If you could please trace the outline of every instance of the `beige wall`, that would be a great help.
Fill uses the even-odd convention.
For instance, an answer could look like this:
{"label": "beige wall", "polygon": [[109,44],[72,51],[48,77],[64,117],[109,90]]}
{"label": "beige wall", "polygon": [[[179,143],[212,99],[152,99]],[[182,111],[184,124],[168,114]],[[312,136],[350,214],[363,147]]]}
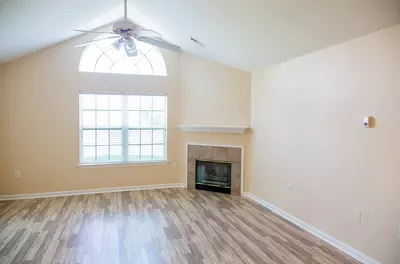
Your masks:
{"label": "beige wall", "polygon": [[219,64],[186,54],[182,54],[182,62],[181,66],[182,70],[181,81],[181,118],[182,124],[189,125],[206,125],[229,126],[248,126],[250,121],[250,105],[251,75],[247,72]]}
{"label": "beige wall", "polygon": [[[3,75],[2,66],[0,66],[0,176],[2,172],[2,168],[5,167],[5,146],[4,148],[5,142],[5,134],[3,128],[2,130],[5,120],[5,92],[3,80]],[[1,180],[1,176],[0,179],[0,185],[2,184]]]}
{"label": "beige wall", "polygon": [[[397,240],[397,229],[400,222],[400,143],[399,138],[400,122],[400,26],[396,26],[263,70],[252,73],[252,98],[253,158],[252,175],[249,180],[249,191],[319,229],[386,264],[400,263],[396,256],[400,249],[400,244]],[[363,129],[363,116],[376,116],[376,129]],[[362,213],[362,224],[357,223],[356,213],[360,209]],[[287,191],[288,182],[294,186],[291,193]]]}
{"label": "beige wall", "polygon": [[[187,136],[176,127],[181,123],[181,113],[185,112],[187,123],[198,125],[205,120],[209,120],[208,124],[218,124],[223,118],[219,113],[222,104],[222,115],[231,112],[241,116],[237,122],[233,119],[226,124],[241,125],[250,123],[250,74],[210,62],[206,62],[190,55],[164,52],[168,73],[167,77],[127,75],[114,75],[78,72],[78,65],[82,49],[72,48],[76,44],[89,39],[90,35],[79,38],[30,55],[21,59],[2,66],[0,73],[4,75],[4,88],[0,79],[0,122],[5,142],[1,142],[0,161],[0,195],[49,192],[85,189],[169,183],[184,183],[183,167],[185,159],[181,156],[185,137],[195,141],[205,137],[207,141],[226,143],[227,139],[219,134],[199,135],[193,139],[193,134]],[[78,97],[79,91],[146,93],[168,93],[168,159],[178,165],[174,170],[171,165],[143,166],[98,168],[78,168],[79,158],[79,128]],[[216,82],[211,86],[207,85],[208,91],[214,94],[212,100],[223,99],[223,94],[232,87],[231,79],[241,82],[242,91],[237,90],[239,86],[234,86],[234,95],[230,97],[233,102],[223,100],[221,105],[212,104],[207,107],[203,117],[197,112],[191,112],[192,105],[205,103],[205,97],[196,99],[191,82],[196,83],[201,79],[211,78]],[[233,143],[241,145],[247,144],[248,136],[229,136]],[[13,178],[13,172],[16,168],[21,171],[21,178]],[[181,96],[181,86],[184,86],[185,93]],[[185,65],[185,71],[181,72],[181,64]],[[181,99],[187,103],[190,99],[190,104],[181,104]],[[247,98],[241,103],[240,98]],[[7,153],[3,158],[1,153]]]}
{"label": "beige wall", "polygon": [[[77,71],[82,49],[77,49],[72,46],[76,43],[83,41],[81,39],[70,41],[34,54],[6,65],[3,70],[5,74],[5,104],[6,112],[5,123],[2,127],[5,131],[6,143],[5,148],[6,152],[5,165],[1,167],[0,194],[12,194],[63,191],[96,188],[153,184],[176,183],[180,182],[178,170],[169,165],[101,168],[90,168],[82,169],[77,167],[79,160],[79,118],[78,97],[79,91],[93,91],[141,93],[167,93],[169,102],[168,107],[168,146],[175,146],[179,141],[180,130],[178,130],[180,107],[180,54],[164,53],[168,70],[168,77],[163,77],[82,73]],[[179,148],[168,147],[168,159],[173,162],[179,161]],[[13,178],[13,169],[20,169],[22,178]]]}
{"label": "beige wall", "polygon": [[[244,126],[250,126],[251,73],[219,64],[184,53],[181,55],[181,124],[188,125]],[[251,131],[243,134],[199,133],[182,133],[180,140],[181,163],[179,168],[182,182],[186,181],[186,169],[185,165],[186,155],[186,144],[191,143],[221,145],[231,145],[244,147],[246,155],[244,163],[244,180],[249,175],[250,165],[249,160]],[[246,189],[246,181],[244,181],[244,189]]]}

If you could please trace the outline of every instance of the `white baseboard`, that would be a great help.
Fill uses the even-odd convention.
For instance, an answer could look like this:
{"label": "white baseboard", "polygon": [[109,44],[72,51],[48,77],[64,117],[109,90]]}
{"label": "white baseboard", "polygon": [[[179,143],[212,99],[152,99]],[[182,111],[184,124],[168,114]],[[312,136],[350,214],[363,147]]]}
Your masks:
{"label": "white baseboard", "polygon": [[0,201],[15,200],[26,199],[45,198],[50,197],[71,196],[75,195],[94,194],[104,193],[121,192],[125,191],[146,190],[156,189],[177,188],[184,188],[186,184],[180,183],[176,183],[174,184],[164,184],[144,185],[134,186],[118,187],[106,188],[96,189],[78,190],[68,191],[52,192],[40,193],[28,194],[6,195],[0,195]]}
{"label": "white baseboard", "polygon": [[338,249],[357,260],[365,264],[379,264],[381,263],[373,259],[361,252],[351,247],[321,231],[310,225],[295,217],[275,206],[252,194],[245,191],[242,195],[251,199],[263,206],[267,208],[278,215],[310,233],[329,244]]}

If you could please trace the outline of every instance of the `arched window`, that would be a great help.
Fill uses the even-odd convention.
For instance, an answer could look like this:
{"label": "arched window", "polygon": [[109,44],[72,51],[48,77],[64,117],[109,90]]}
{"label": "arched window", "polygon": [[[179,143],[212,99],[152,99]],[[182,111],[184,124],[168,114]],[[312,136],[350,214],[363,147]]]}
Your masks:
{"label": "arched window", "polygon": [[[154,46],[139,41],[135,41],[138,53],[138,55],[134,57],[127,57],[123,48],[118,51],[111,47],[111,43],[115,41],[115,39],[105,40],[95,42],[87,46],[82,54],[79,67],[79,71],[84,72],[110,73],[125,74],[152,75],[167,76],[166,66],[161,52]],[[96,38],[97,39],[107,37],[103,35]]]}

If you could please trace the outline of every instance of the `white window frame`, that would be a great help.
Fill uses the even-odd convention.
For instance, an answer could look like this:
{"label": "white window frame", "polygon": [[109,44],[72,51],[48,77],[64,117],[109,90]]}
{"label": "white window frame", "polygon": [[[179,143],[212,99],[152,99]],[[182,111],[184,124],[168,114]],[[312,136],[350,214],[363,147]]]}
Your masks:
{"label": "white window frame", "polygon": [[[147,43],[135,41],[139,57],[127,57],[123,48],[116,52],[124,55],[120,56],[116,56],[115,50],[110,46],[114,39],[104,40],[107,36],[107,34],[102,34],[93,40],[104,39],[99,42],[94,42],[89,45],[87,45],[81,56],[79,67],[79,72],[90,72],[99,73],[120,74],[146,75],[155,76],[167,76],[167,70],[164,58],[162,54],[158,48]],[[137,72],[133,72],[119,71],[113,72],[113,67],[120,62],[128,60],[132,62],[131,67],[137,69]],[[110,63],[108,71],[98,70],[97,65],[102,57],[107,58]],[[141,71],[139,65],[142,60],[145,60],[149,63],[151,70]],[[92,58],[86,54],[98,49],[100,52],[96,58]],[[154,51],[157,56],[150,56],[153,52]]]}
{"label": "white window frame", "polygon": [[[88,167],[103,167],[124,166],[147,165],[163,165],[169,163],[167,156],[167,147],[168,119],[167,121],[168,113],[168,98],[167,94],[149,94],[127,93],[117,93],[95,92],[79,92],[79,136],[79,162],[78,166],[83,168]],[[91,127],[83,129],[82,125],[82,111],[80,99],[81,94],[99,95],[103,95],[142,96],[165,96],[166,101],[165,106],[165,128],[130,128],[126,126],[122,126],[122,149],[123,161],[113,162],[104,162],[86,163],[82,162],[83,160],[83,130],[120,130],[120,127]],[[128,152],[129,140],[128,136],[129,134],[129,130],[164,130],[164,160],[154,160],[132,161],[128,161]],[[122,112],[123,116],[128,114],[129,110],[127,109],[128,105],[127,104],[123,104]]]}

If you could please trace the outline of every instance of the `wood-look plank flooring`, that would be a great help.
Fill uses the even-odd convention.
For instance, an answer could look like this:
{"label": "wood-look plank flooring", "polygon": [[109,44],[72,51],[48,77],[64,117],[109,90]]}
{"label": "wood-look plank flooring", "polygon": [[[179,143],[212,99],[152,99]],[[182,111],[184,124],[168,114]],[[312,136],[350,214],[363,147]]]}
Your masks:
{"label": "wood-look plank flooring", "polygon": [[140,263],[219,263],[317,264],[358,263],[337,250],[248,199],[243,197],[177,188],[171,189],[138,191],[74,196],[64,197],[0,202],[0,264],[17,263],[91,263],[95,264]]}

